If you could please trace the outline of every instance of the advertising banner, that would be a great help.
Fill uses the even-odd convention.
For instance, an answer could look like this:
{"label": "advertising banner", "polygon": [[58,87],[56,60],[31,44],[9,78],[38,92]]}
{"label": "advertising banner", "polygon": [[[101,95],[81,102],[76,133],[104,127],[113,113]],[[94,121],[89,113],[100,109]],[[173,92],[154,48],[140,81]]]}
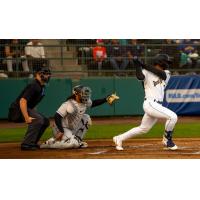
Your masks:
{"label": "advertising banner", "polygon": [[163,105],[168,108],[172,110],[179,115],[200,115],[200,76],[196,75],[190,75],[186,76],[172,76],[166,88],[165,98],[164,101]]}

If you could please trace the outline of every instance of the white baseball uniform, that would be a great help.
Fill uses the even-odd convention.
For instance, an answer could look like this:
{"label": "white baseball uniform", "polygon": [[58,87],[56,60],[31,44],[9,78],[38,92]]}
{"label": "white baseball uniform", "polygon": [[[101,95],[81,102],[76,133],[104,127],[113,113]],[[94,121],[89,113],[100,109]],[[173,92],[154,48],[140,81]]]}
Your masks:
{"label": "white baseball uniform", "polygon": [[173,131],[175,125],[177,121],[177,115],[172,111],[167,108],[162,106],[162,104],[164,96],[164,91],[167,84],[170,78],[170,72],[167,70],[165,70],[166,76],[167,77],[165,81],[159,78],[158,76],[151,72],[144,69],[142,71],[145,77],[143,81],[144,81],[145,99],[143,104],[143,108],[145,112],[141,123],[140,126],[134,128],[118,136],[121,141],[125,140],[140,134],[147,133],[153,126],[157,121],[158,118],[162,118],[167,120],[165,126],[165,131]]}

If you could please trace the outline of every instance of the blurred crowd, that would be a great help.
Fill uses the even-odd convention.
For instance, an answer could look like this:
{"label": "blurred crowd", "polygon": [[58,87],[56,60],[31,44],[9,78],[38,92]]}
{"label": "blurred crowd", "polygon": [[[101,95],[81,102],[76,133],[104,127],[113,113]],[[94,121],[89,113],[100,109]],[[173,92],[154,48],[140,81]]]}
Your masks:
{"label": "blurred crowd", "polygon": [[[89,72],[90,70],[98,71],[99,75],[103,70],[108,70],[116,72],[116,75],[123,75],[125,71],[134,69],[133,57],[138,56],[147,64],[151,64],[152,57],[159,53],[167,53],[173,61],[173,73],[178,74],[180,70],[184,70],[188,73],[198,73],[198,69],[200,69],[200,39],[69,39],[67,40],[62,40],[61,44],[66,46],[68,51],[73,45],[76,56],[78,65],[86,65]],[[51,59],[46,57],[44,46],[40,40],[36,39],[0,39],[0,77],[12,77],[15,72],[20,72],[22,76],[32,77],[35,69],[39,63],[43,63],[47,65]]]}
{"label": "blurred crowd", "polygon": [[14,71],[15,72],[21,71],[24,76],[29,76],[27,77],[32,78],[34,72],[39,65],[47,65],[48,61],[45,57],[44,47],[43,46],[41,42],[37,39],[27,40],[29,39],[1,39],[0,42],[0,68],[2,72],[0,73],[0,77],[6,77],[15,75]]}
{"label": "blurred crowd", "polygon": [[[82,45],[87,44],[87,40],[85,40],[85,43],[83,41],[81,46],[78,47],[79,64],[83,62],[88,65],[88,69],[99,69],[97,70],[106,69],[121,71],[128,69],[134,69],[133,58],[134,56],[138,56],[142,58],[146,64],[151,64],[152,57],[159,53],[164,53],[169,55],[173,61],[173,65],[174,73],[177,74],[180,69],[185,69],[186,72],[191,73],[195,73],[195,69],[200,69],[200,59],[199,55],[200,49],[200,39],[151,39],[153,40],[147,39],[143,40],[139,39],[113,39],[109,40],[98,39],[89,42],[87,47]],[[174,70],[177,69],[177,71]]]}

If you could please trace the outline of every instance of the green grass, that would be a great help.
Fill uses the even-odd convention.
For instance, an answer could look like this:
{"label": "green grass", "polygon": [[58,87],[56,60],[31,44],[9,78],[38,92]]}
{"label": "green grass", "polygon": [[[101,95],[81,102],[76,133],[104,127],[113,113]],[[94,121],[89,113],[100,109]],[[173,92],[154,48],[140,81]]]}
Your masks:
{"label": "green grass", "polygon": [[[107,139],[112,138],[112,137],[130,129],[137,125],[135,124],[119,124],[111,125],[113,124],[109,125],[92,125],[89,130],[85,138],[88,139],[103,139],[101,138]],[[200,138],[200,124],[198,123],[180,123],[176,125],[176,126],[174,134],[174,137],[179,137],[179,138],[183,137]],[[21,141],[23,137],[26,130],[25,126],[24,128],[0,128],[0,142],[16,142]],[[149,133],[138,137],[141,138],[159,138],[162,136],[164,129],[164,125],[162,124],[156,124]],[[48,128],[42,138],[44,140],[50,137],[52,133],[50,128]]]}

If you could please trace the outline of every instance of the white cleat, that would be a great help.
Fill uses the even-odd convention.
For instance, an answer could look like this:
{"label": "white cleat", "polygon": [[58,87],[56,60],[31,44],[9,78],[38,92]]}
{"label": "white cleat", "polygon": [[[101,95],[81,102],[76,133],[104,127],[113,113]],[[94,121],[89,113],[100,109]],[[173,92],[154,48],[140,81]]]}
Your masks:
{"label": "white cleat", "polygon": [[174,147],[167,147],[168,149],[173,151],[178,149],[177,145],[172,146]]}
{"label": "white cleat", "polygon": [[122,146],[122,141],[116,136],[114,137],[113,138],[113,142],[115,143],[116,149],[117,150],[121,151],[124,150]]}

